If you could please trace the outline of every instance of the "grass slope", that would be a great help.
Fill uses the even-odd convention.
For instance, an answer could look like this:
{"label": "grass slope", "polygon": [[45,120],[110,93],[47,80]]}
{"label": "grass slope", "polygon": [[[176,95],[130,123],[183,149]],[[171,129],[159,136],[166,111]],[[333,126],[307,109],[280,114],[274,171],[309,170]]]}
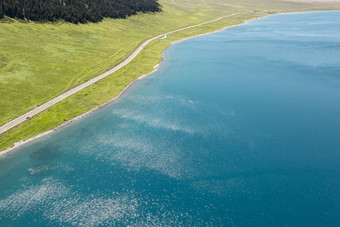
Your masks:
{"label": "grass slope", "polygon": [[340,5],[331,3],[322,5],[264,0],[249,1],[219,0],[160,0],[164,12],[157,14],[146,14],[134,16],[126,20],[119,20],[107,19],[100,23],[96,24],[75,25],[61,22],[53,24],[28,23],[4,20],[0,25],[0,126],[73,87],[111,68],[125,58],[140,44],[146,39],[159,34],[192,24],[196,24],[236,12],[242,11],[243,13],[231,18],[227,18],[211,24],[169,35],[167,39],[155,41],[148,45],[136,59],[123,69],[59,103],[35,117],[0,136],[0,150],[12,146],[14,142],[26,139],[53,128],[95,107],[108,101],[117,95],[133,80],[153,70],[154,66],[161,60],[161,52],[175,40],[220,29],[227,26],[243,23],[244,21],[265,15],[269,12],[309,10],[316,9],[340,9]]}

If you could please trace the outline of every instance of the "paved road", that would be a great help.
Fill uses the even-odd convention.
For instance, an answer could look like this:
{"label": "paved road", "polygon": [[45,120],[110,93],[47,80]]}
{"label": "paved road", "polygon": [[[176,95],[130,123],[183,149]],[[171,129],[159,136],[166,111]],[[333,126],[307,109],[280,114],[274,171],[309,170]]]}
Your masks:
{"label": "paved road", "polygon": [[23,115],[0,127],[0,134],[1,134],[14,127],[18,125],[37,114],[45,110],[64,99],[82,90],[87,87],[108,76],[122,68],[132,61],[145,47],[147,45],[151,42],[161,37],[166,38],[170,34],[188,29],[199,26],[215,22],[224,18],[231,17],[241,13],[235,13],[230,15],[225,16],[206,22],[181,28],[176,30],[159,35],[149,39],[139,46],[128,58],[118,65],[112,69],[86,82],[74,88],[55,98],[45,103]]}

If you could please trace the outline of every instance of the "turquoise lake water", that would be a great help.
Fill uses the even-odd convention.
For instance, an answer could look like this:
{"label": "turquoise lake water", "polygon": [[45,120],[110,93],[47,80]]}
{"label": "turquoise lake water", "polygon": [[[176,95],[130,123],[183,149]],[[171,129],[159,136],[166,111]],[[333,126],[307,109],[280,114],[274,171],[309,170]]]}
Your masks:
{"label": "turquoise lake water", "polygon": [[135,84],[116,102],[47,136],[25,145],[0,158],[0,226],[69,226],[73,225],[164,226],[222,226],[340,226],[340,11],[290,14],[270,16],[219,32],[184,41],[172,46],[164,52],[164,59],[157,72]]}

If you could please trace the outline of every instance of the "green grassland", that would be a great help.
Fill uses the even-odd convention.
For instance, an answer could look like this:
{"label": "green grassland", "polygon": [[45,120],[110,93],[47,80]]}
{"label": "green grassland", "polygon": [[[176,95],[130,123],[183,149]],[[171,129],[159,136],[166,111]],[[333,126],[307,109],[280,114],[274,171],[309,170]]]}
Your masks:
{"label": "green grassland", "polygon": [[152,71],[154,66],[161,60],[161,52],[174,41],[187,37],[214,31],[225,27],[242,23],[249,20],[276,12],[283,12],[307,10],[340,9],[340,4],[307,4],[264,0],[248,1],[225,0],[160,0],[163,12],[155,14],[142,14],[123,20],[106,19],[102,22],[77,25],[62,22],[54,23],[37,23],[12,20],[7,18],[0,22],[0,126],[45,102],[113,67],[123,60],[146,39],[178,28],[207,21],[222,16],[238,12],[243,12],[233,17],[223,19],[217,22],[171,34],[166,39],[153,41],[127,66],[93,85],[64,100],[26,122],[0,135],[0,150],[12,146],[14,142],[32,137],[57,126],[108,101],[119,94],[129,83],[139,77]]}

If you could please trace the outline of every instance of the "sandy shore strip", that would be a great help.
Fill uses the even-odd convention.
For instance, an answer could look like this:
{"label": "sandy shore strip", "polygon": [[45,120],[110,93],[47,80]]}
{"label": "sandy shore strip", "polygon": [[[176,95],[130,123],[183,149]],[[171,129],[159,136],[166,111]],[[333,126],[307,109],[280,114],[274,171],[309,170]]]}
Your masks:
{"label": "sandy shore strip", "polygon": [[295,2],[310,3],[339,3],[340,1],[340,0],[283,0],[286,1],[291,2]]}

